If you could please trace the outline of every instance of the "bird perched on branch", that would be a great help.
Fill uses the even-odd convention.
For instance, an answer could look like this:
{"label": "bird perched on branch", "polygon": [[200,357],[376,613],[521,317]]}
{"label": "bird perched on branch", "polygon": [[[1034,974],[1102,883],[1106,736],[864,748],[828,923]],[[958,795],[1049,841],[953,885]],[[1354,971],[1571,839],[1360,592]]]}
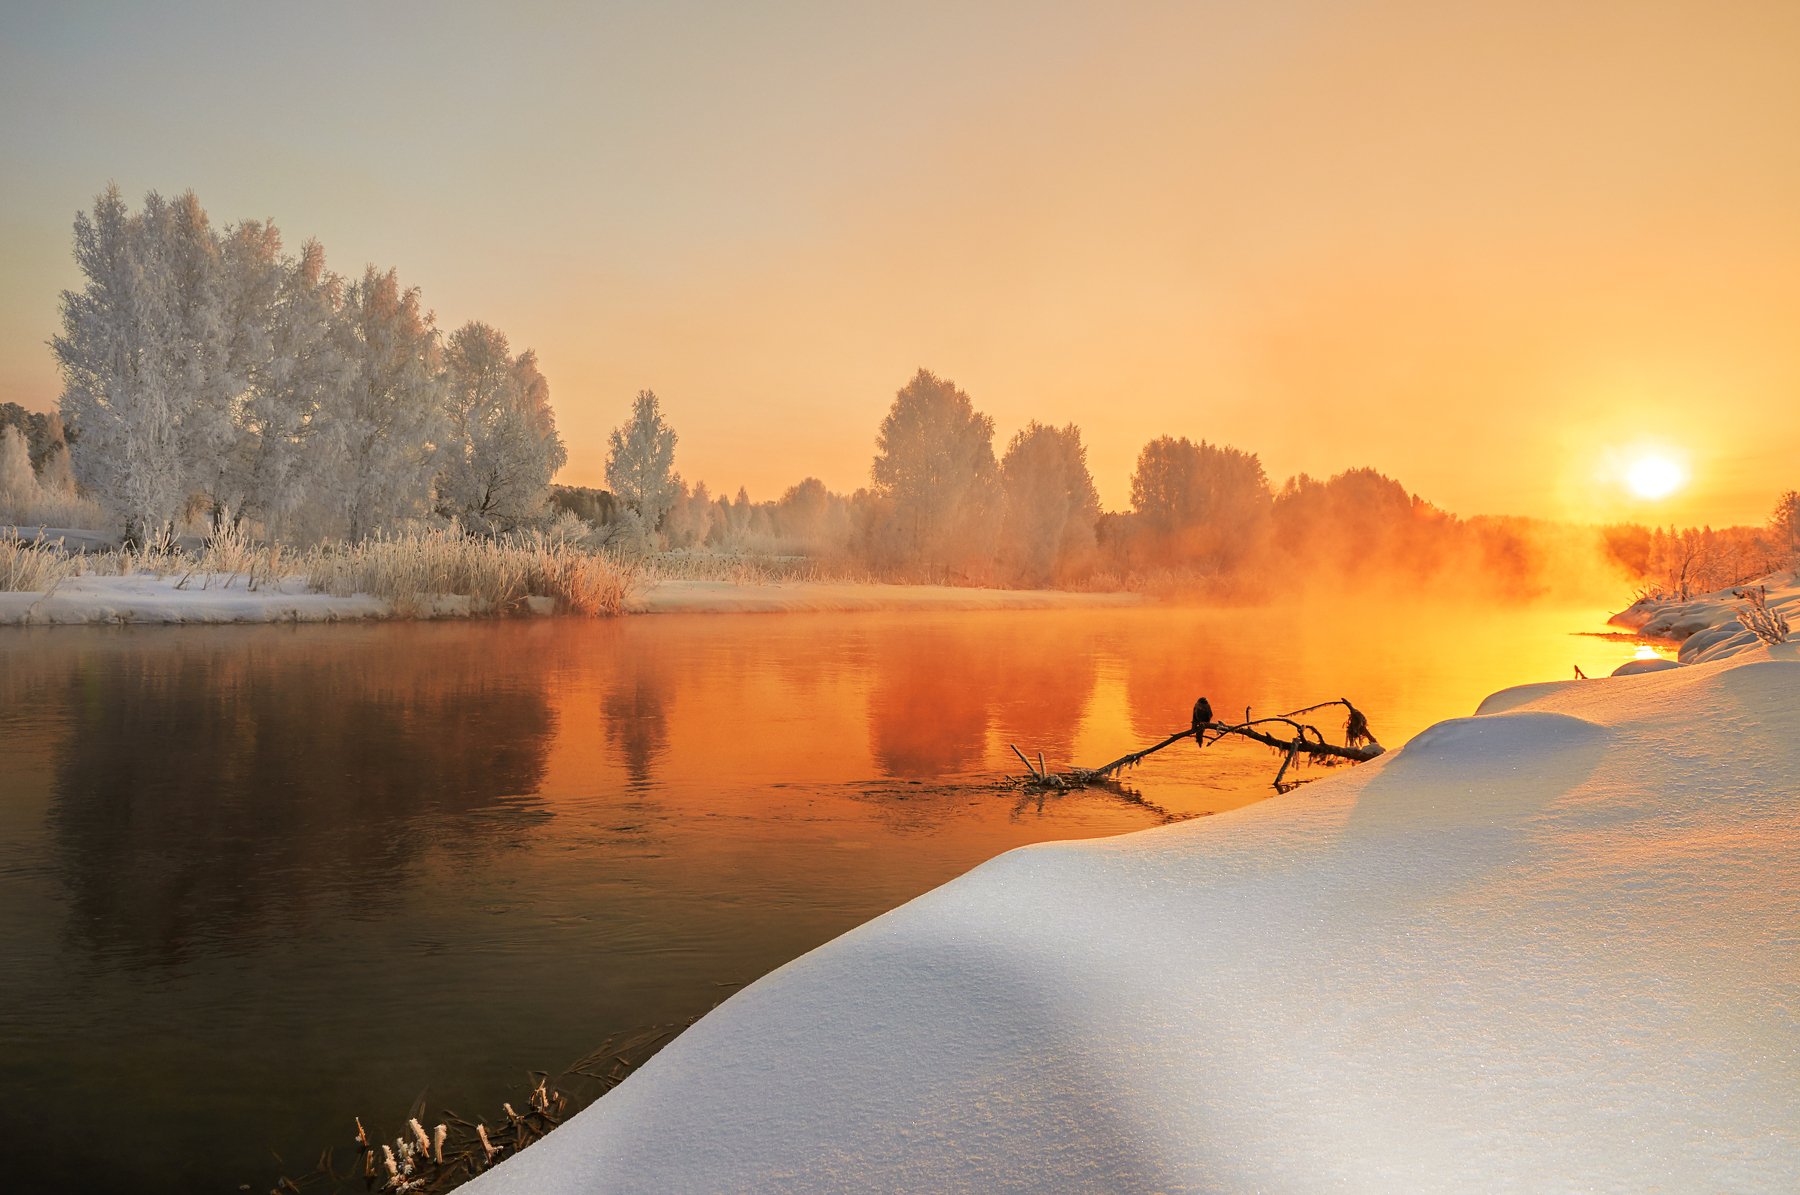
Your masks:
{"label": "bird perched on branch", "polygon": [[1213,712],[1209,700],[1202,695],[1194,704],[1192,715],[1192,731],[1198,744],[1204,747],[1205,743],[1203,731],[1213,720]]}

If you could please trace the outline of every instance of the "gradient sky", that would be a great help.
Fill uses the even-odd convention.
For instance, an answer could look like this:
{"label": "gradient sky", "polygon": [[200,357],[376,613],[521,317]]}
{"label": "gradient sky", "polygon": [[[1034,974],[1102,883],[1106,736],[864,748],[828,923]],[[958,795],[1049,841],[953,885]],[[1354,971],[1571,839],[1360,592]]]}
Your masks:
{"label": "gradient sky", "polygon": [[[767,499],[808,473],[843,491],[866,483],[876,428],[895,392],[920,365],[956,380],[997,421],[1000,444],[1028,419],[1081,425],[1104,501],[1123,507],[1137,450],[1156,434],[1185,434],[1259,451],[1273,479],[1371,464],[1456,513],[1761,523],[1781,490],[1800,486],[1800,3],[738,4],[30,4],[9,0],[0,21],[0,397],[47,409],[61,388],[48,348],[60,290],[79,282],[69,254],[72,215],[113,179],[129,198],[194,189],[216,221],[272,217],[292,247],[317,236],[338,271],[394,265],[448,327],[479,317],[539,351],[571,459],[561,481],[601,484],[606,439],[639,388],[655,388],[680,436],[676,465],[688,478]],[[1685,453],[1694,483],[1661,504],[1629,498],[1616,475],[1645,446]]]}

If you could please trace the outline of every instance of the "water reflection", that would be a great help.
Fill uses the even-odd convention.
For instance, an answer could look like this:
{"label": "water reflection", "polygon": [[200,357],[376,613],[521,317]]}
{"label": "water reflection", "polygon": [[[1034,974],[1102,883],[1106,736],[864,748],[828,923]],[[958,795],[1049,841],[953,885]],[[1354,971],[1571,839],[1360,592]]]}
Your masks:
{"label": "water reflection", "polygon": [[653,779],[655,766],[668,747],[669,733],[666,694],[669,670],[657,656],[632,656],[625,660],[619,674],[611,683],[602,701],[601,710],[605,737],[622,764],[632,786],[640,789],[648,787]]}
{"label": "water reflection", "polygon": [[428,843],[480,841],[483,851],[503,847],[540,814],[515,804],[508,817],[473,834],[468,814],[496,800],[532,796],[543,778],[555,721],[537,674],[441,640],[427,653],[370,627],[259,640],[247,650],[234,630],[145,637],[134,649],[80,654],[66,673],[68,724],[55,765],[50,824],[57,870],[69,893],[69,930],[80,942],[142,962],[171,963],[199,950],[226,951],[281,933],[301,932],[320,918],[382,904],[408,874]]}
{"label": "water reflection", "polygon": [[977,627],[933,624],[884,637],[872,660],[873,686],[868,711],[872,755],[885,776],[905,778],[932,778],[972,770],[985,755],[990,708],[996,683],[991,664],[992,651]]}
{"label": "water reflection", "polygon": [[[1061,764],[1110,760],[1181,724],[1198,692],[1224,710],[1282,708],[1345,694],[1369,711],[1389,746],[1510,681],[1610,671],[1631,647],[1562,633],[1593,622],[1563,613],[1490,612],[1476,634],[1460,616],[1351,622],[1341,609],[1306,619],[1282,612],[1154,609],[1097,613],[707,617],[455,625],[10,631],[0,646],[0,1098],[36,1117],[30,1150],[7,1170],[15,1188],[137,1192],[268,1189],[270,1148],[299,1159],[340,1138],[349,1113],[397,1117],[423,1089],[436,1107],[485,1110],[529,1066],[559,1067],[619,1028],[685,1020],[729,990],[1015,845],[1124,832],[1260,799],[1276,765],[1261,748],[1170,749],[1125,778],[1135,791],[1022,796],[996,781],[1019,770],[1008,742]],[[87,1127],[96,1107],[119,1113],[98,1148]]]}

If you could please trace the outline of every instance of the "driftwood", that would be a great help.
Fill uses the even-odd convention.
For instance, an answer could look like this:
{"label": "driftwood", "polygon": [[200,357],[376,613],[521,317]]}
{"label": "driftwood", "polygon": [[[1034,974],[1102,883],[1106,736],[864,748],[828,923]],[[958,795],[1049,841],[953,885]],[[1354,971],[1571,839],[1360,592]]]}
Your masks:
{"label": "driftwood", "polygon": [[[1203,697],[1196,702],[1191,726],[1171,734],[1159,742],[1095,768],[1072,767],[1060,774],[1048,771],[1040,752],[1037,766],[1016,747],[1009,744],[1031,774],[1021,783],[1029,789],[1068,789],[1106,782],[1158,751],[1190,738],[1204,748],[1228,736],[1242,737],[1277,750],[1284,757],[1272,784],[1278,792],[1287,792],[1301,782],[1284,779],[1297,760],[1306,759],[1328,764],[1367,762],[1386,751],[1371,732],[1365,715],[1346,699],[1324,702],[1280,715],[1255,718],[1247,707],[1242,722],[1230,723],[1215,721],[1210,703]],[[1297,720],[1304,715],[1341,705],[1346,712],[1343,745],[1331,743],[1316,726]]]}

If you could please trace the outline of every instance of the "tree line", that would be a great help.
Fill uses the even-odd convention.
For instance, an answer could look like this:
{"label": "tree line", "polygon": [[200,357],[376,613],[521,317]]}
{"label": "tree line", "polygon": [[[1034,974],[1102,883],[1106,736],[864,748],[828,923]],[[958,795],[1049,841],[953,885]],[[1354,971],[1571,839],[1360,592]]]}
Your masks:
{"label": "tree line", "polygon": [[274,223],[251,220],[215,228],[192,191],[172,201],[150,192],[134,213],[113,185],[74,221],[75,258],[86,283],[61,297],[61,332],[50,342],[65,379],[59,414],[70,429],[72,475],[130,540],[170,538],[180,522],[202,514],[216,526],[251,519],[272,539],[362,538],[426,516],[455,519],[474,530],[500,532],[540,517],[551,478],[567,459],[534,352],[513,352],[503,332],[477,321],[442,335],[416,288],[403,287],[392,268],[345,279],[326,268],[323,248],[314,240],[289,255]]}
{"label": "tree line", "polygon": [[[1520,518],[1457,518],[1371,468],[1352,468],[1324,480],[1300,474],[1274,487],[1255,452],[1186,437],[1158,436],[1141,449],[1130,481],[1131,507],[1119,513],[1102,511],[1079,427],[1027,423],[997,454],[994,424],[954,382],[922,369],[898,391],[877,432],[869,485],[845,496],[808,477],[774,501],[752,502],[741,488],[732,499],[684,481],[675,467],[676,438],[653,391],[639,393],[631,418],[612,435],[605,490],[556,487],[555,503],[601,528],[602,537],[665,548],[782,554],[841,560],[881,575],[916,579],[1083,586],[1200,584],[1249,593],[1314,584],[1417,585],[1442,580],[1465,587],[1473,580],[1518,597],[1544,592],[1574,567],[1599,567],[1608,556],[1599,532]],[[1641,577],[1647,564],[1611,551],[1610,562]],[[1623,544],[1621,528],[1605,544]]]}
{"label": "tree line", "polygon": [[[995,425],[954,382],[921,368],[897,393],[876,433],[869,486],[841,495],[809,476],[771,502],[715,494],[675,470],[677,438],[653,390],[639,392],[626,421],[609,436],[605,489],[550,486],[566,457],[537,357],[477,320],[444,335],[416,289],[372,265],[350,279],[331,272],[316,240],[289,254],[272,222],[250,220],[215,228],[193,192],[168,201],[152,191],[134,213],[111,186],[74,220],[74,250],[85,285],[61,296],[61,333],[50,342],[65,379],[58,413],[0,407],[0,504],[17,511],[46,496],[92,501],[131,541],[167,540],[181,523],[251,524],[270,540],[362,539],[419,519],[453,520],[477,535],[545,524],[556,510],[593,528],[593,539],[628,550],[707,549],[838,559],[889,577],[1044,585],[1099,585],[1201,580],[1215,587],[1267,587],[1273,575],[1413,582],[1475,570],[1521,592],[1539,588],[1570,559],[1568,533],[1522,519],[1456,519],[1373,469],[1354,468],[1322,480],[1301,474],[1273,487],[1256,453],[1183,436],[1159,436],[1143,446],[1130,479],[1130,510],[1103,512],[1078,427],[1029,422],[996,451]],[[1786,494],[1767,529],[1605,529],[1603,551],[1617,565],[1665,592],[1700,592],[1800,560],[1800,499]]]}

